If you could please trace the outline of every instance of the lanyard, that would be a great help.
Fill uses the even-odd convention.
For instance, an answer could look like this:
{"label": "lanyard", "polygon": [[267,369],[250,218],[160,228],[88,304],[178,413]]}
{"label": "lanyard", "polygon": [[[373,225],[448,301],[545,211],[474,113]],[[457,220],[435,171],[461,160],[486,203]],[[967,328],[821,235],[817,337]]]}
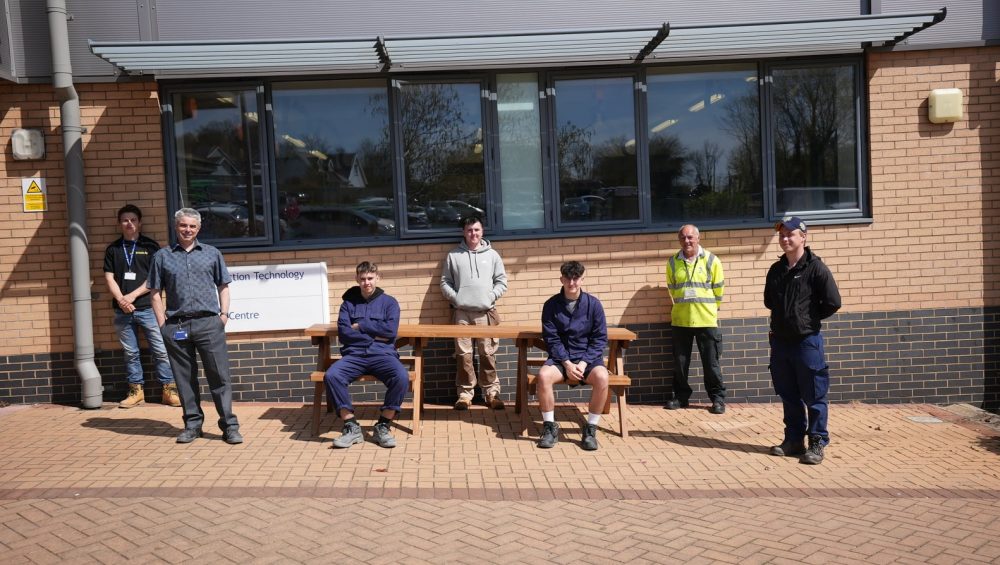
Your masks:
{"label": "lanyard", "polygon": [[123,251],[125,259],[129,272],[132,272],[132,265],[134,258],[137,244],[137,240],[132,242],[133,243],[131,253],[128,250],[125,245],[125,241],[123,239]]}
{"label": "lanyard", "polygon": [[[682,258],[682,260],[685,266],[685,270],[687,277],[687,282],[695,282],[692,277],[691,268],[693,265],[686,260]],[[695,257],[693,264],[695,271],[695,275],[697,272],[697,263],[701,257],[700,255]]]}

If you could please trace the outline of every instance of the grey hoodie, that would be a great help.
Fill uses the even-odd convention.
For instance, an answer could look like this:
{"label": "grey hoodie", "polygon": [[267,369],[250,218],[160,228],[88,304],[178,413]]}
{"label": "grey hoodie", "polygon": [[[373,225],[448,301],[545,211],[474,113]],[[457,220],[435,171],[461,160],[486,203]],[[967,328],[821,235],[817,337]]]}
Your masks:
{"label": "grey hoodie", "polygon": [[477,250],[470,250],[463,240],[457,247],[448,253],[441,278],[441,289],[444,296],[455,308],[472,311],[483,312],[492,309],[495,303],[507,290],[507,278],[503,262],[488,240],[482,239]]}

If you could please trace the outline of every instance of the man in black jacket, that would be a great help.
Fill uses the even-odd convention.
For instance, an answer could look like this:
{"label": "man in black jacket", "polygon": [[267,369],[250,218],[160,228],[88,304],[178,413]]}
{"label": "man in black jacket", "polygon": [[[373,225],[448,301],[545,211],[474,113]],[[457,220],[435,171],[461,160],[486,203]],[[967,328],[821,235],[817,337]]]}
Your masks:
{"label": "man in black jacket", "polygon": [[[824,447],[830,442],[827,429],[829,377],[828,366],[825,360],[823,337],[820,332],[821,321],[837,312],[841,306],[841,299],[837,285],[828,267],[806,246],[807,230],[805,222],[796,216],[780,221],[775,227],[779,234],[779,243],[784,253],[771,267],[767,275],[764,293],[765,306],[771,311],[770,334],[770,370],[775,390],[782,400],[785,428],[782,444],[771,447],[770,454],[778,456],[800,456],[800,463],[819,464],[824,458]],[[808,449],[803,440],[808,437]]]}

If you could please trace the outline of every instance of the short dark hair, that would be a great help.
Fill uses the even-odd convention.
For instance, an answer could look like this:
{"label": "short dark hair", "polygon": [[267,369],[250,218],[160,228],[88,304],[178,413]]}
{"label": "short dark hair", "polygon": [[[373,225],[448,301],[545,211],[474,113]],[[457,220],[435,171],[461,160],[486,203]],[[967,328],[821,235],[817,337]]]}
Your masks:
{"label": "short dark hair", "polygon": [[367,261],[363,261],[357,265],[356,270],[356,274],[359,275],[371,273],[378,274],[378,268],[377,264]]}
{"label": "short dark hair", "polygon": [[463,229],[473,224],[478,223],[484,226],[483,220],[478,214],[473,214],[463,217],[460,222],[460,225]]}
{"label": "short dark hair", "polygon": [[561,264],[560,271],[561,275],[569,279],[576,279],[582,277],[585,271],[584,265],[578,261],[568,261]]}
{"label": "short dark hair", "polygon": [[140,208],[132,204],[126,204],[117,211],[116,219],[120,221],[122,215],[126,213],[130,213],[135,214],[141,222],[142,216],[142,212]]}

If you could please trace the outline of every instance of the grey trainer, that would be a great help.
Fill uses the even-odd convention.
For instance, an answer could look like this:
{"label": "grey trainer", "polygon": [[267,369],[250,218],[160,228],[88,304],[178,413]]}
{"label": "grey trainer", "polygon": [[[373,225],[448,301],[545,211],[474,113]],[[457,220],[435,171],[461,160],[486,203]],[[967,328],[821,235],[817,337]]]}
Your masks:
{"label": "grey trainer", "polygon": [[363,442],[363,434],[360,425],[352,418],[344,423],[342,435],[335,439],[333,442],[334,447],[341,448],[348,448],[353,445]]}
{"label": "grey trainer", "polygon": [[387,448],[392,448],[396,446],[396,441],[390,431],[389,423],[377,423],[373,429],[373,439],[380,447]]}
{"label": "grey trainer", "polygon": [[553,422],[543,422],[543,429],[542,434],[538,442],[538,447],[543,448],[551,448],[559,441],[559,427],[557,423]]}
{"label": "grey trainer", "polygon": [[581,445],[584,450],[593,451],[598,449],[598,444],[596,436],[597,426],[594,424],[585,424],[582,428],[582,440]]}

